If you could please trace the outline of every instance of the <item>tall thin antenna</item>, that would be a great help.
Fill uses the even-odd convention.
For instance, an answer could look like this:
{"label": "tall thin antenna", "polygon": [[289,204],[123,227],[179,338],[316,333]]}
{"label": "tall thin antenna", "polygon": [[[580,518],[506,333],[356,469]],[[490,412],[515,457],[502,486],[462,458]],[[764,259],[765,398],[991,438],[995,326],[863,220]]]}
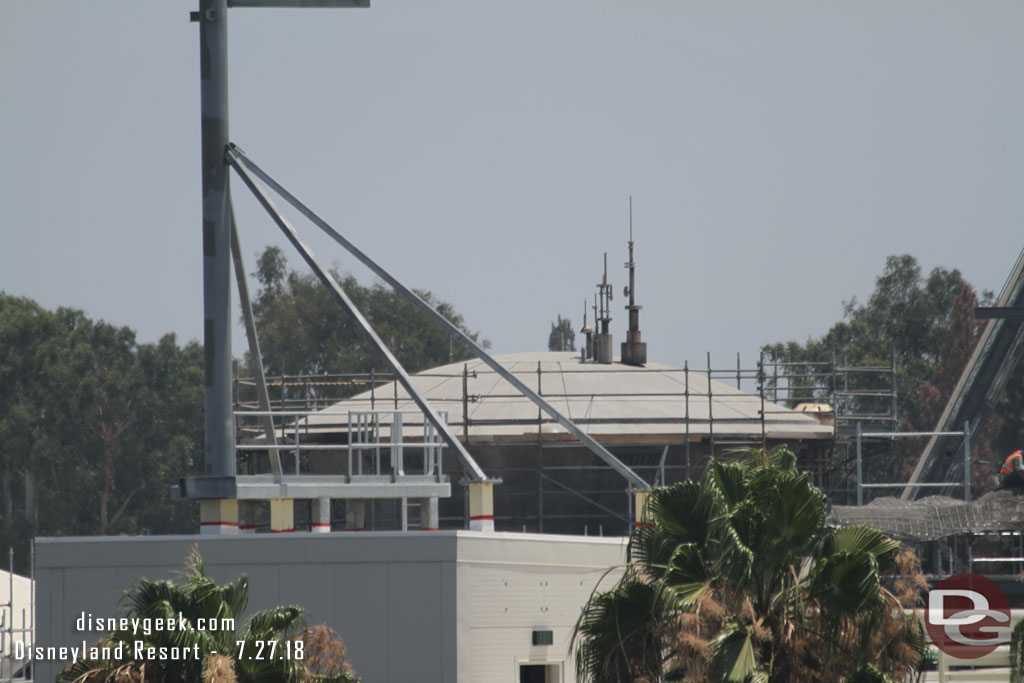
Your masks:
{"label": "tall thin antenna", "polygon": [[625,307],[628,312],[628,328],[626,341],[621,344],[621,361],[625,364],[643,366],[646,362],[646,344],[642,342],[638,319],[641,307],[635,304],[635,271],[633,231],[632,220],[632,197],[629,196],[629,235],[628,248],[629,260],[625,265],[629,274],[629,283],[624,292],[630,300]]}
{"label": "tall thin antenna", "polygon": [[598,291],[598,308],[599,312],[596,318],[597,332],[594,349],[594,358],[597,362],[609,364],[613,362],[612,354],[613,350],[612,336],[609,329],[609,325],[612,320],[610,306],[613,298],[612,285],[608,282],[607,271],[607,252],[604,252],[604,270],[601,282],[597,285]]}
{"label": "tall thin antenna", "polygon": [[632,201],[632,197],[630,194],[629,199],[629,241],[631,245],[633,241],[633,232]]}
{"label": "tall thin antenna", "polygon": [[587,324],[587,300],[585,297],[583,303],[584,317],[583,326],[580,332],[585,335],[585,343],[581,351],[582,360],[585,361],[594,357],[593,340],[593,334],[594,330]]}

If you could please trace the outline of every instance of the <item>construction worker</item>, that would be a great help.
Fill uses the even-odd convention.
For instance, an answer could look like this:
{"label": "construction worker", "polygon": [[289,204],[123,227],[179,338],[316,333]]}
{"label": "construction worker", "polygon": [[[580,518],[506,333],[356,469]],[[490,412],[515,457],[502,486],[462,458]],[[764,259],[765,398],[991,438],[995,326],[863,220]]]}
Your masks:
{"label": "construction worker", "polygon": [[1002,478],[1002,485],[1012,487],[1020,487],[1024,488],[1024,455],[1021,450],[1017,450],[1007,457],[1000,471]]}

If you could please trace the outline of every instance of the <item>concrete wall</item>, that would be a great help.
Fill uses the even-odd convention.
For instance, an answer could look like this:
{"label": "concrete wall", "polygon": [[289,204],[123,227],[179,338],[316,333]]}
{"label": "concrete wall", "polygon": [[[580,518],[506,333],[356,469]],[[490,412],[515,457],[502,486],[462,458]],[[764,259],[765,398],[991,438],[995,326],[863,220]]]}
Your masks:
{"label": "concrete wall", "polygon": [[[440,532],[264,535],[210,538],[197,536],[39,539],[36,550],[38,645],[70,645],[95,641],[101,633],[77,633],[74,622],[82,612],[104,617],[114,615],[121,592],[137,578],[174,578],[191,547],[197,544],[209,574],[221,583],[244,573],[249,576],[251,610],[296,603],[310,611],[310,624],[326,623],[342,635],[355,669],[368,683],[416,681],[505,681],[517,683],[520,662],[549,662],[561,665],[564,680],[571,680],[567,651],[569,635],[581,608],[606,568],[622,562],[624,539],[444,531]],[[554,631],[554,646],[535,647],[530,643],[533,629]],[[38,680],[52,680],[62,664],[41,662]]]}

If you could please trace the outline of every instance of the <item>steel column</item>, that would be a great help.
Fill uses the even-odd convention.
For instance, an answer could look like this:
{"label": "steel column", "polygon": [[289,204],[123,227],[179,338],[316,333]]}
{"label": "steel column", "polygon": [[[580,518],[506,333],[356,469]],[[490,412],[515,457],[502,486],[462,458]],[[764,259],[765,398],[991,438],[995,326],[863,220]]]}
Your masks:
{"label": "steel column", "polygon": [[231,276],[228,201],[228,171],[224,156],[228,141],[228,81],[227,0],[200,0],[198,18],[200,29],[202,195],[202,225],[204,296],[205,403],[205,474],[217,476],[231,476],[236,473],[231,392],[231,341],[230,284]]}

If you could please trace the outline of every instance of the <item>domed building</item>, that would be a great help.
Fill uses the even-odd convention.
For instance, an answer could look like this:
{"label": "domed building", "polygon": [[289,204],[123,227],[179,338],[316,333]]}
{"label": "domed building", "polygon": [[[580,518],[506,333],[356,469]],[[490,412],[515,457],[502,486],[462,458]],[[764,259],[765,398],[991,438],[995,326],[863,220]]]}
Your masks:
{"label": "domed building", "polygon": [[[805,467],[822,459],[833,443],[833,427],[810,414],[788,409],[708,377],[708,373],[649,362],[642,366],[586,361],[573,352],[530,352],[495,356],[496,360],[650,484],[668,484],[699,475],[711,454],[725,458],[741,448],[788,445]],[[476,359],[437,367],[411,376],[414,388],[440,413],[488,477],[502,480],[494,489],[495,529],[595,535],[620,535],[632,525],[628,481],[483,362]],[[394,411],[403,411],[401,443],[414,442],[425,434],[422,413],[401,385],[391,382],[341,401],[309,419],[303,430],[303,443],[339,444],[339,451],[319,450],[303,457],[310,473],[338,473],[348,441],[369,429],[380,442],[390,442]],[[440,526],[461,528],[465,520],[463,486],[453,485],[451,498],[440,500]],[[365,521],[367,528],[396,528],[402,515],[394,501],[374,501]],[[462,479],[456,459],[446,452],[442,463],[453,484]],[[337,505],[333,521],[341,523],[345,513]],[[407,522],[415,526],[416,513],[406,511]]]}

